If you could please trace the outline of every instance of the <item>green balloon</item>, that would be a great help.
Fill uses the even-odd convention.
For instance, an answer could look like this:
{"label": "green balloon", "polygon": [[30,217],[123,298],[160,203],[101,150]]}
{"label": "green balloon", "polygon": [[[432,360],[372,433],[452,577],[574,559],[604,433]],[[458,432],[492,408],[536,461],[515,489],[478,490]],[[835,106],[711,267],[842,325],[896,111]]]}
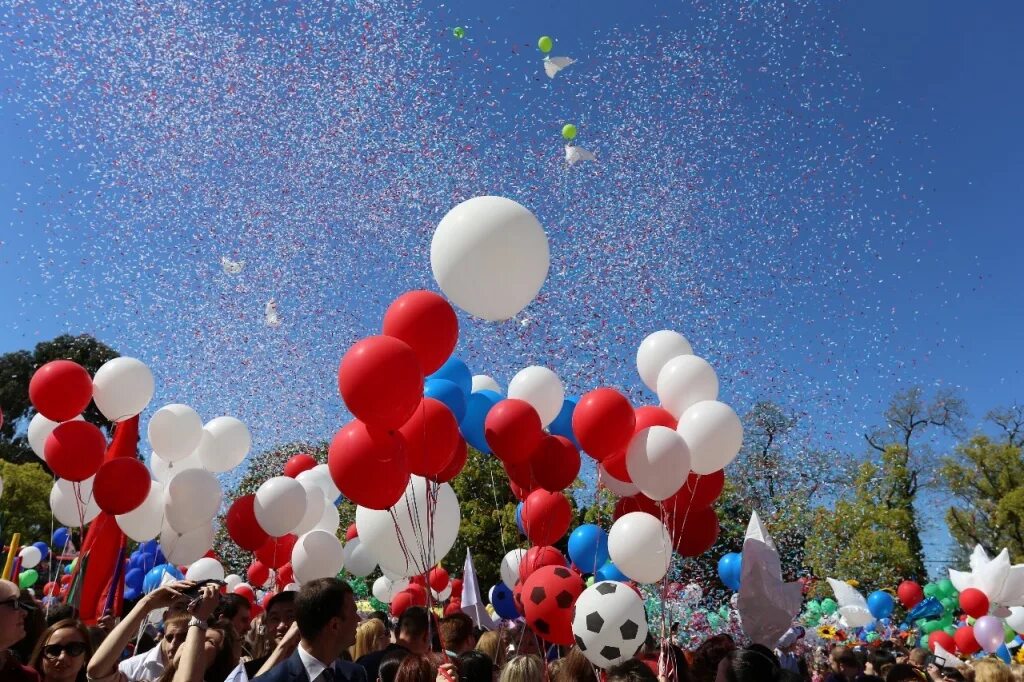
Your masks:
{"label": "green balloon", "polygon": [[34,569],[28,569],[21,572],[18,579],[19,585],[23,590],[31,587],[38,581],[38,572]]}
{"label": "green balloon", "polygon": [[537,46],[539,50],[543,53],[548,53],[552,50],[553,46],[553,39],[548,36],[541,36],[538,40]]}
{"label": "green balloon", "polygon": [[947,578],[939,581],[937,585],[941,594],[946,597],[951,597],[957,593],[957,592],[952,582]]}
{"label": "green balloon", "polygon": [[562,137],[566,140],[573,140],[577,135],[577,127],[573,124],[565,124],[562,129]]}
{"label": "green balloon", "polygon": [[942,625],[940,621],[935,620],[931,620],[924,623],[921,627],[922,631],[929,634],[937,630],[941,629]]}
{"label": "green balloon", "polygon": [[806,624],[811,627],[815,627],[820,623],[820,618],[816,615],[809,615],[804,618]]}
{"label": "green balloon", "polygon": [[866,637],[866,641],[871,642],[878,640],[880,636],[879,633],[875,632],[869,632]]}
{"label": "green balloon", "polygon": [[594,576],[590,576],[587,578],[586,585],[589,587],[593,585],[595,581],[595,577]]}
{"label": "green balloon", "polygon": [[462,26],[458,26],[453,28],[452,33],[455,38],[460,39],[465,38],[465,30]]}
{"label": "green balloon", "polygon": [[1017,634],[1011,627],[1004,622],[1004,639],[1005,643],[1010,643],[1016,638]]}
{"label": "green balloon", "polygon": [[825,598],[821,603],[820,608],[821,612],[826,615],[830,615],[834,614],[838,610],[838,606],[834,599],[830,598]]}
{"label": "green balloon", "polygon": [[934,597],[938,596],[939,590],[938,586],[934,583],[930,583],[925,585],[923,589],[924,595],[927,597]]}
{"label": "green balloon", "polygon": [[956,628],[954,626],[950,625],[943,628],[943,631],[947,634],[951,636],[954,636],[956,632]]}
{"label": "green balloon", "polygon": [[[926,633],[920,638],[918,646],[926,649],[930,648],[928,643],[929,637]],[[913,646],[913,645],[908,639],[908,646]]]}
{"label": "green balloon", "polygon": [[957,601],[950,597],[943,597],[940,601],[945,611],[952,611],[956,610],[957,606]]}

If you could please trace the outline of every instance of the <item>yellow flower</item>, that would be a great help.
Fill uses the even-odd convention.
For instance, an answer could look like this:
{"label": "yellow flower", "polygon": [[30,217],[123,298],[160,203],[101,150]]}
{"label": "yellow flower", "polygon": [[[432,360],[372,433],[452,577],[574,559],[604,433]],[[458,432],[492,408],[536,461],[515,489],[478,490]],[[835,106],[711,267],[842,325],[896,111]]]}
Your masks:
{"label": "yellow flower", "polygon": [[819,637],[827,641],[830,641],[834,639],[837,633],[836,628],[830,625],[826,625],[820,626],[817,630]]}

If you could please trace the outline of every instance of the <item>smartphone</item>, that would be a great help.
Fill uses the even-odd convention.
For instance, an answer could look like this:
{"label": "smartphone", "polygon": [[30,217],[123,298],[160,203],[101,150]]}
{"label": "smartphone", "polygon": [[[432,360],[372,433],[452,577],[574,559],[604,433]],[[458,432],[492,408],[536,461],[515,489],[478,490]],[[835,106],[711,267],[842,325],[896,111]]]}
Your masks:
{"label": "smartphone", "polygon": [[214,579],[204,579],[206,580],[197,581],[194,586],[182,591],[183,595],[194,598],[199,596],[200,593],[204,587],[211,584],[215,584],[219,586],[225,586],[227,582]]}
{"label": "smartphone", "polygon": [[927,656],[925,661],[926,667],[933,664],[940,668],[940,669],[946,667],[946,658],[938,656],[931,654]]}

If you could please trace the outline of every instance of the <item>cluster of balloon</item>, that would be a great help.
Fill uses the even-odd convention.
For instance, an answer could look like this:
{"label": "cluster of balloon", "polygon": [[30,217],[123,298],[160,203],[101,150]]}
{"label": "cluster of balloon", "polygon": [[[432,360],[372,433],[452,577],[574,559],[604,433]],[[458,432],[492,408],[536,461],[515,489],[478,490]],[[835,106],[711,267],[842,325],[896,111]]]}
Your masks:
{"label": "cluster of balloon", "polygon": [[18,553],[18,569],[17,580],[20,587],[26,589],[35,585],[39,578],[39,574],[36,568],[43,561],[49,557],[50,549],[46,542],[38,541],[22,547]]}

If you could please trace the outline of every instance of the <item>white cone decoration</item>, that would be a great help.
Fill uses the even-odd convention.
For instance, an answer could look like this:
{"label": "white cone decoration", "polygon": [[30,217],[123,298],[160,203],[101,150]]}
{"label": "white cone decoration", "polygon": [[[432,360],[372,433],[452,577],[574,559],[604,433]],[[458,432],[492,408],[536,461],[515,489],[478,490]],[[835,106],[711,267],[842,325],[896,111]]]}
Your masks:
{"label": "white cone decoration", "polygon": [[643,601],[631,587],[623,583],[612,581],[602,581],[594,584],[583,591],[575,604],[572,629],[580,650],[592,664],[605,669],[631,658],[645,641],[648,631]]}

